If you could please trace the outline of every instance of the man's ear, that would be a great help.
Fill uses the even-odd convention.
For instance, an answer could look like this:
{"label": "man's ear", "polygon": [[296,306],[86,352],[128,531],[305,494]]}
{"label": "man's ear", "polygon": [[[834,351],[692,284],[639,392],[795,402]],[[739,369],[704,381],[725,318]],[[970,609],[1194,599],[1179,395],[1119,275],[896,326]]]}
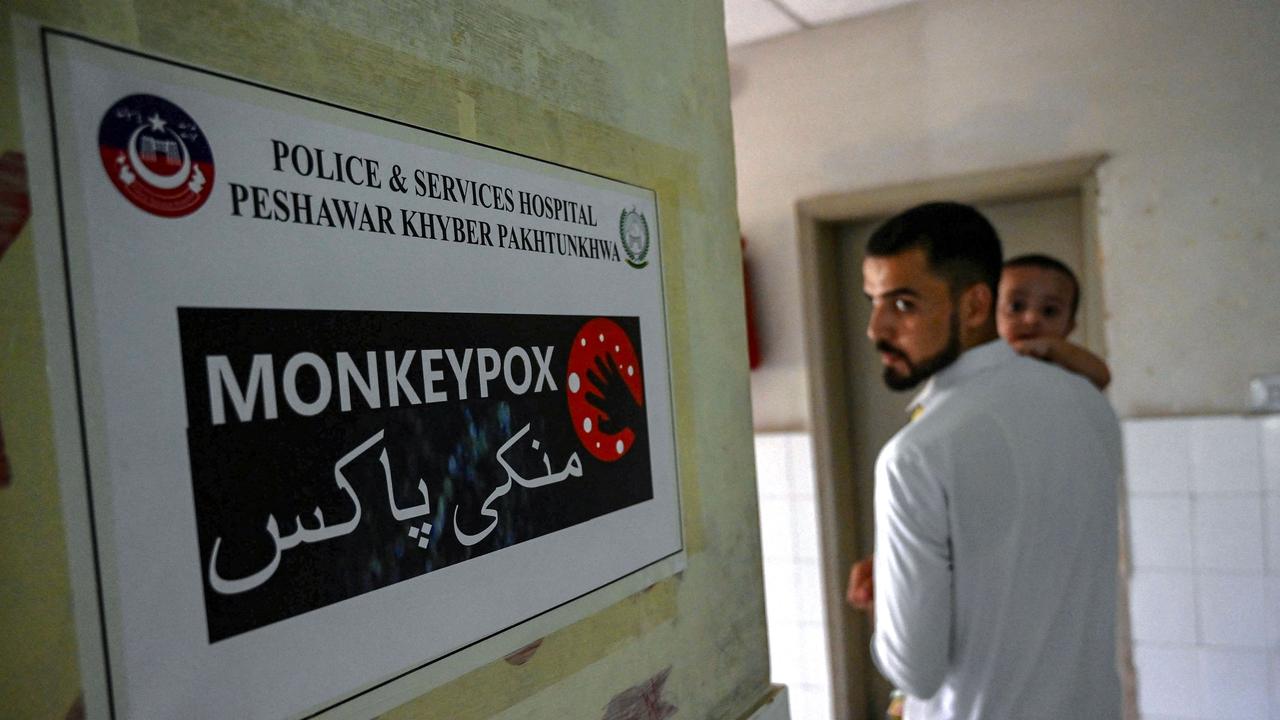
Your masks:
{"label": "man's ear", "polygon": [[979,328],[990,322],[993,317],[995,298],[991,289],[986,283],[977,283],[964,290],[959,299],[959,311],[961,324],[967,328]]}

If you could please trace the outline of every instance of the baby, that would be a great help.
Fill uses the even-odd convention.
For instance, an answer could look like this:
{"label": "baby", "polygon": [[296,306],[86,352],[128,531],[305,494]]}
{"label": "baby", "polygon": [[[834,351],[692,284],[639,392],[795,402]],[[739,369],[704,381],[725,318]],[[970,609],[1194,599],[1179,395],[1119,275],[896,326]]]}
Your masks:
{"label": "baby", "polygon": [[1079,303],[1079,284],[1071,269],[1057,260],[1041,254],[1027,254],[1008,260],[1004,265],[1000,281],[996,314],[998,334],[1019,353],[1054,363],[1089,380],[1100,389],[1105,389],[1110,381],[1109,368],[1103,360],[1088,350],[1065,339],[1075,327],[1075,316]]}
{"label": "baby", "polygon": [[[1019,353],[1054,363],[1069,371],[1083,376],[1101,390],[1111,382],[1109,368],[1103,360],[1088,350],[1065,339],[1075,327],[1075,316],[1079,302],[1079,284],[1073,272],[1058,260],[1039,254],[1028,254],[1011,259],[1004,264],[1000,280],[996,313],[998,334]],[[871,612],[874,605],[874,582],[872,568],[872,555],[854,564],[851,570],[846,599],[854,608]]]}

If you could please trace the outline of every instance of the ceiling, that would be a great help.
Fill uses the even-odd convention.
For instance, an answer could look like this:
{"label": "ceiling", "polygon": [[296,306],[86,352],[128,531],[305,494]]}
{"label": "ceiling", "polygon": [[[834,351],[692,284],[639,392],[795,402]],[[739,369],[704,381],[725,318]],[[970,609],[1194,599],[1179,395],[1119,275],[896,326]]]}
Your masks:
{"label": "ceiling", "polygon": [[916,0],[724,0],[727,43],[731,47],[747,44],[780,35],[843,20]]}

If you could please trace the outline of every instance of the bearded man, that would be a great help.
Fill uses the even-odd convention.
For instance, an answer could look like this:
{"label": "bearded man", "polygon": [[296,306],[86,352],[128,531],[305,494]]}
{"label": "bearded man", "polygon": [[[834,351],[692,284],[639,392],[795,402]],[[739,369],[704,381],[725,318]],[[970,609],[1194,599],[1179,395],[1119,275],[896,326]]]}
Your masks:
{"label": "bearded man", "polygon": [[872,305],[867,334],[880,354],[885,384],[897,391],[924,385],[912,404],[912,420],[885,445],[876,462],[874,593],[866,571],[863,599],[874,607],[873,659],[885,677],[906,693],[906,720],[1010,720],[1070,718],[1119,719],[1122,699],[1115,659],[1117,490],[1122,467],[1119,425],[1105,398],[1080,376],[1017,353],[997,336],[994,311],[1002,257],[1000,242],[990,223],[973,208],[955,203],[931,203],[908,210],[885,223],[869,239],[862,268],[864,293]]}

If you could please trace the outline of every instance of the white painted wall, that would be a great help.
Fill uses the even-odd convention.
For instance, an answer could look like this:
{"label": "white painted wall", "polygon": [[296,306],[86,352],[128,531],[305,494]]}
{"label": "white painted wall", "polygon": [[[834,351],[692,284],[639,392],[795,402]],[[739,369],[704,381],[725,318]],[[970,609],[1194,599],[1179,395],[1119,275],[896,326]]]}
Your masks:
{"label": "white painted wall", "polygon": [[1280,2],[1183,1],[927,0],[858,19],[737,49],[730,54],[741,226],[748,242],[765,365],[751,374],[756,428],[799,428],[808,424],[795,218],[797,199],[1101,152],[1112,156],[1101,170],[1099,236],[1113,402],[1123,416],[1239,411],[1246,403],[1248,378],[1280,367],[1280,131]]}

